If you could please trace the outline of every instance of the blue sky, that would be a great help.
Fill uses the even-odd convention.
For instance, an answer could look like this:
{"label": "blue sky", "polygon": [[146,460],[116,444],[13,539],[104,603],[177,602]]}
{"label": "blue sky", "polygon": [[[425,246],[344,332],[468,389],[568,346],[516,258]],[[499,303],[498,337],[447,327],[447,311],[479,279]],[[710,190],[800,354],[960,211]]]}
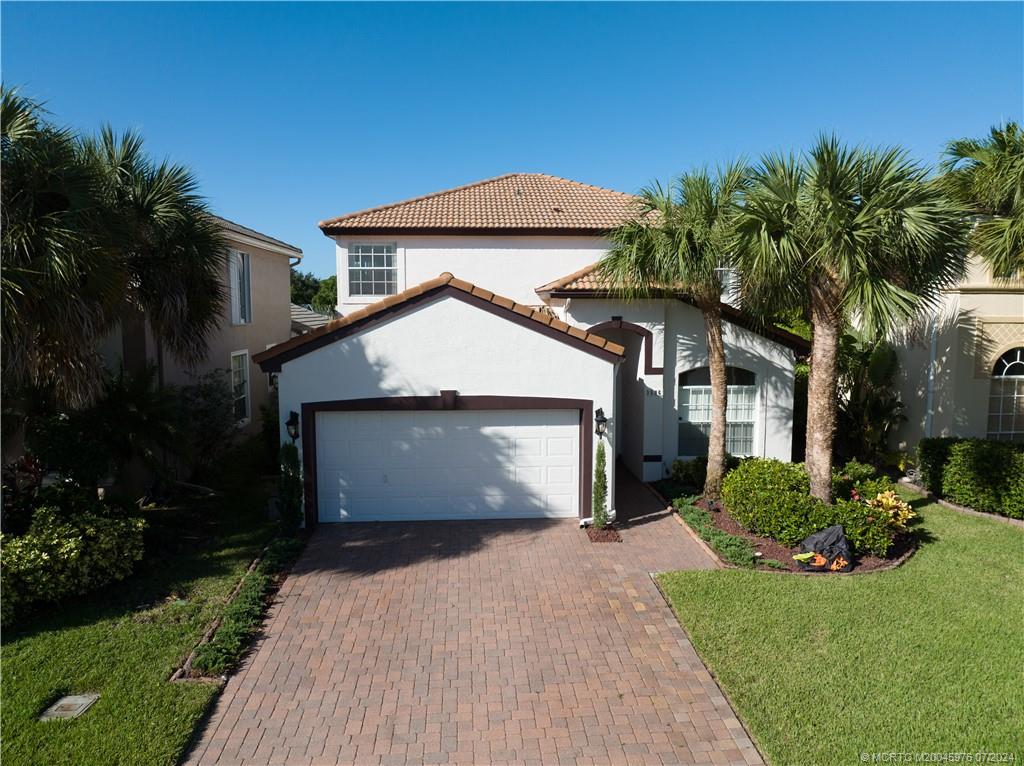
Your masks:
{"label": "blue sky", "polygon": [[306,267],[323,276],[333,272],[333,245],[316,230],[316,220],[512,171],[545,172],[627,191],[698,165],[804,146],[821,130],[834,130],[851,143],[898,143],[932,164],[949,138],[981,134],[1001,119],[1021,119],[1024,106],[1024,3],[688,4],[36,4],[5,2],[2,11],[2,79],[45,102],[59,120],[90,131],[105,122],[143,132],[152,153],[191,165],[217,213],[303,247]]}

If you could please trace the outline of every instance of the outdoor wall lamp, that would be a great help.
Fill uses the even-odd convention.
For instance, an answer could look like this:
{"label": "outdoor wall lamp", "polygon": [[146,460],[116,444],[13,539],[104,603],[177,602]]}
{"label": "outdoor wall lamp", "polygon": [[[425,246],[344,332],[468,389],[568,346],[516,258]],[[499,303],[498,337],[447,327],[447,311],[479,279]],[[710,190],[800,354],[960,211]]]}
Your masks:
{"label": "outdoor wall lamp", "polygon": [[598,408],[595,413],[594,418],[596,427],[595,432],[599,437],[604,436],[607,432],[607,422],[608,420],[604,414],[603,408]]}
{"label": "outdoor wall lamp", "polygon": [[293,443],[299,438],[299,416],[297,412],[291,410],[286,425],[287,432]]}

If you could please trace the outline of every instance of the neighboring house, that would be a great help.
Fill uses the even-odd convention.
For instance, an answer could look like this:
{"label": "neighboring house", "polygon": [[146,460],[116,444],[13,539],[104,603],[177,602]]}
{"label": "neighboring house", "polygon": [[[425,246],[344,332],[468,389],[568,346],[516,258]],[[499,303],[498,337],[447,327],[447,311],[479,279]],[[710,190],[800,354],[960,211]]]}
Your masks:
{"label": "neighboring house", "polygon": [[[340,318],[255,357],[265,372],[278,373],[281,415],[296,414],[304,465],[307,522],[382,519],[542,517],[590,517],[594,453],[603,415],[611,449],[628,471],[646,480],[662,478],[676,458],[706,454],[711,402],[702,313],[682,296],[630,302],[611,296],[591,271],[609,246],[604,234],[633,214],[634,196],[542,174],[512,174],[325,221],[319,227],[336,242]],[[795,352],[808,349],[804,340],[780,330],[759,330],[732,307],[723,305],[730,388],[728,447],[732,453],[790,459]],[[614,499],[614,469],[609,478]]]}
{"label": "neighboring house", "polygon": [[936,436],[975,437],[1024,442],[1024,278],[998,278],[977,258],[971,260],[966,279],[956,288],[945,291],[933,315],[897,347],[900,364],[898,386],[906,420],[897,433],[898,449],[913,450],[920,438]]}
{"label": "neighboring house", "polygon": [[269,400],[270,377],[262,374],[251,359],[258,353],[291,337],[290,300],[290,266],[303,258],[300,248],[219,217],[230,249],[224,280],[228,298],[222,324],[208,340],[208,353],[204,362],[190,369],[180,365],[156,343],[143,321],[123,327],[104,341],[101,352],[111,367],[122,362],[127,370],[137,370],[148,364],[156,365],[161,381],[166,384],[187,385],[198,375],[220,370],[229,375],[234,394],[235,415],[241,429],[249,433],[259,429],[259,408]]}
{"label": "neighboring house", "polygon": [[319,328],[331,321],[332,317],[321,314],[306,306],[291,303],[290,307],[291,329],[292,335],[301,335],[311,330]]}

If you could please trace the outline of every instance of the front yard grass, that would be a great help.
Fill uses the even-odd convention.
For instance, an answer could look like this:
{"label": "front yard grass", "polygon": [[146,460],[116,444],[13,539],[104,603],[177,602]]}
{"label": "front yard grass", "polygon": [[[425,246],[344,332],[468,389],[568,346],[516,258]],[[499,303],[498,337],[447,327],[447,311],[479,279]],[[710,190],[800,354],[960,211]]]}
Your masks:
{"label": "front yard grass", "polygon": [[916,500],[927,542],[905,565],[893,571],[853,576],[799,576],[732,570],[676,572],[660,575],[658,580],[692,641],[749,727],[762,752],[775,764],[836,764],[861,762],[861,753],[1014,753],[1017,761],[1024,755],[1024,532],[1001,523],[967,516]]}
{"label": "front yard grass", "polygon": [[[171,683],[167,680],[201,636],[248,565],[271,535],[261,493],[250,490],[211,500],[194,501],[177,510],[158,510],[147,513],[146,556],[130,579],[75,601],[4,633],[0,657],[2,668],[2,759],[4,764],[175,764],[218,687],[210,683]],[[68,721],[37,722],[37,715],[63,693],[97,691],[101,698],[81,718]]]}

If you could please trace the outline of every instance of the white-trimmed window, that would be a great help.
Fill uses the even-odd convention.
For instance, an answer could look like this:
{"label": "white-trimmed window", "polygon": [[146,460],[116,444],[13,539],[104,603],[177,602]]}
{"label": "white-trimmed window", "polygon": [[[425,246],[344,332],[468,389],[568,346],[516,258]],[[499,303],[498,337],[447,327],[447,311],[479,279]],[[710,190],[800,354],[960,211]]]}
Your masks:
{"label": "white-trimmed window", "polygon": [[383,297],[397,294],[398,274],[396,247],[394,243],[376,243],[372,244],[350,244],[348,252],[348,296],[359,297]]}
{"label": "white-trimmed window", "polygon": [[238,325],[252,323],[251,277],[250,254],[239,251],[229,251],[229,285],[231,316],[232,324]]}
{"label": "white-trimmed window", "polygon": [[230,363],[230,380],[233,399],[233,410],[236,421],[240,426],[249,422],[251,414],[250,395],[250,364],[248,350],[231,352]]}
{"label": "white-trimmed window", "polygon": [[[682,373],[679,379],[679,437],[678,454],[682,456],[707,456],[711,421],[712,403],[709,367],[701,367]],[[749,456],[753,454],[756,417],[756,378],[753,372],[738,367],[727,367],[726,452],[738,456]]]}
{"label": "white-trimmed window", "polygon": [[993,366],[989,400],[987,438],[997,440],[1019,442],[1024,442],[1024,347],[1017,347],[1002,354]]}

